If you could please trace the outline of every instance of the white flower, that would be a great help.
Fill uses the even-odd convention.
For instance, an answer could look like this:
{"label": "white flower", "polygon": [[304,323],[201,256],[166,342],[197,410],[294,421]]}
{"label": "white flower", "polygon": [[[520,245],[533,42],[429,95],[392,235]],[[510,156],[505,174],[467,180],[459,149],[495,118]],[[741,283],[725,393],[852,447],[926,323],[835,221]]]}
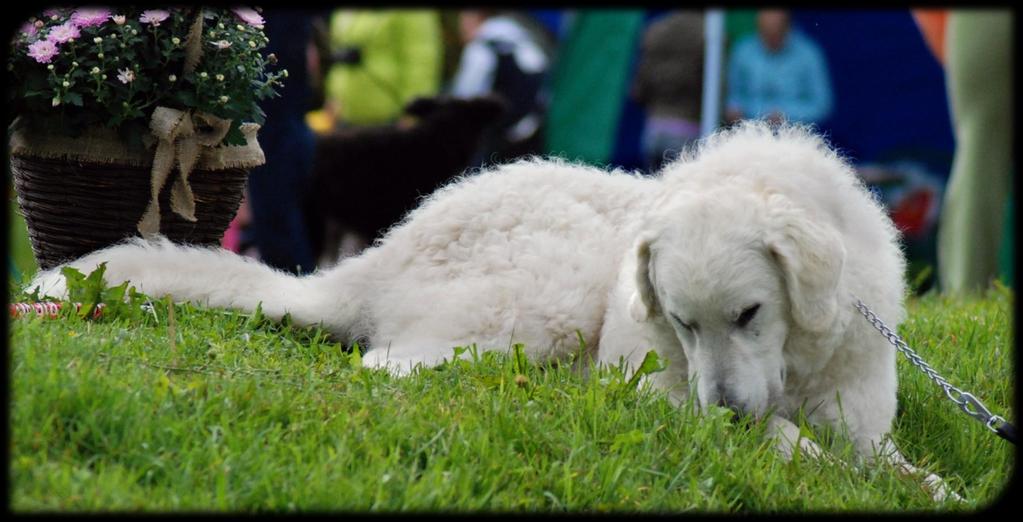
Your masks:
{"label": "white flower", "polygon": [[91,74],[95,75],[100,73],[101,71],[99,68],[94,66],[91,70]]}
{"label": "white flower", "polygon": [[140,22],[149,24],[154,27],[158,27],[161,23],[171,16],[168,11],[159,9],[154,10],[149,10],[143,11],[139,19]]}
{"label": "white flower", "polygon": [[173,37],[172,40],[171,40],[174,45],[179,45],[181,42],[180,38],[176,37]]}
{"label": "white flower", "polygon": [[105,57],[104,53],[98,53],[97,56],[98,58],[103,59]]}
{"label": "white flower", "polygon": [[79,65],[77,61],[73,61],[72,63],[72,67],[78,67]]}
{"label": "white flower", "polygon": [[177,79],[176,75],[172,74],[168,76],[168,80],[173,83],[174,81],[175,83]]}
{"label": "white flower", "polygon": [[288,78],[288,73],[287,69],[283,69],[282,72],[282,74],[284,78]]}
{"label": "white flower", "polygon": [[251,39],[248,43],[251,48],[255,48],[257,44],[253,41]]}
{"label": "white flower", "polygon": [[132,35],[138,35],[138,30],[134,29],[132,29]]}
{"label": "white flower", "polygon": [[131,82],[136,78],[133,70],[125,68],[118,71],[119,73],[117,77],[123,84],[127,84]]}
{"label": "white flower", "polygon": [[199,76],[204,79],[208,77],[208,74],[205,72],[201,72]]}
{"label": "white flower", "polygon": [[104,73],[103,75],[102,73],[101,79],[105,80],[107,79],[107,75]]}
{"label": "white flower", "polygon": [[102,42],[103,41],[102,37],[101,37],[98,36],[93,39],[93,42],[98,44]]}
{"label": "white flower", "polygon": [[70,87],[70,83],[68,81],[64,81],[63,83],[62,81],[62,86],[66,88],[69,87]]}
{"label": "white flower", "polygon": [[211,46],[212,45],[218,49],[226,49],[230,47],[231,47],[232,43],[225,40],[220,40],[212,42],[211,41]]}
{"label": "white flower", "polygon": [[47,69],[51,71],[54,70],[54,66],[53,64],[49,64],[48,66],[47,64]]}
{"label": "white flower", "polygon": [[58,97],[54,97],[52,100],[52,106],[55,107],[60,105],[60,98]]}
{"label": "white flower", "polygon": [[124,15],[114,15],[113,17],[113,21],[114,21],[116,25],[123,25],[126,21],[126,16]]}
{"label": "white flower", "polygon": [[220,97],[220,102],[222,103],[226,103],[229,101],[229,97],[225,95]]}
{"label": "white flower", "polygon": [[242,31],[245,29],[242,25],[238,24],[237,23],[236,28],[237,30]]}
{"label": "white flower", "polygon": [[225,29],[225,25],[222,23],[218,23],[217,27],[220,29]]}

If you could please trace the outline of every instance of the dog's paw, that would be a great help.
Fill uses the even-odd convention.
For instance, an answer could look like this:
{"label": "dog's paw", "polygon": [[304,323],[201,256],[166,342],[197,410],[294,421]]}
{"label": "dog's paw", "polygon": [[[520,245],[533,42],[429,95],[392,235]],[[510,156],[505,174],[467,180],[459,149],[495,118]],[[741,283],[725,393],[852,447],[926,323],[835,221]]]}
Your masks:
{"label": "dog's paw", "polygon": [[[407,376],[422,368],[432,368],[442,364],[451,357],[453,347],[461,345],[455,342],[439,341],[434,341],[427,339],[418,339],[414,341],[404,341],[384,343],[382,347],[370,349],[362,356],[362,363],[364,367],[387,370],[392,376],[399,377]],[[468,357],[468,353],[461,356]]]}
{"label": "dog's paw", "polygon": [[953,490],[942,478],[937,475],[932,473],[927,475],[923,480],[924,487],[931,495],[936,502],[943,502],[947,500],[951,500],[957,502],[963,502],[966,500]]}

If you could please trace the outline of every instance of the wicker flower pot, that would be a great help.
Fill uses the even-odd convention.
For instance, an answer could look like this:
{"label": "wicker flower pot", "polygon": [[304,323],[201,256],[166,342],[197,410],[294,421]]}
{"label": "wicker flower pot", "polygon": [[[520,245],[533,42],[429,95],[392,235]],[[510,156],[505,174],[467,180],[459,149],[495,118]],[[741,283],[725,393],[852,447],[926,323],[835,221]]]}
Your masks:
{"label": "wicker flower pot", "polygon": [[[12,136],[10,162],[19,208],[26,221],[34,255],[41,269],[47,269],[131,237],[141,235],[139,223],[150,204],[152,185],[152,151],[128,151],[124,146],[109,156],[96,158],[95,150],[109,150],[109,135],[89,141],[83,147],[80,139],[40,137],[16,133]],[[194,221],[190,221],[174,210],[171,200],[172,187],[181,175],[178,169],[173,170],[160,190],[158,227],[160,233],[175,242],[202,245],[218,245],[227,227],[239,208],[249,168],[264,163],[252,128],[249,146],[241,147],[222,147],[203,152],[187,178],[194,200]],[[224,149],[236,149],[225,155]]]}

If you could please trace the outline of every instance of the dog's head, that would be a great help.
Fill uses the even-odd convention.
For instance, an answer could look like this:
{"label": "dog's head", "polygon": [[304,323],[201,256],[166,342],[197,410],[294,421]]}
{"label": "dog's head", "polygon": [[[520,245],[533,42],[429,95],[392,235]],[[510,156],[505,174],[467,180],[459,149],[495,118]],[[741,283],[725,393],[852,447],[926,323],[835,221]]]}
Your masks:
{"label": "dog's head", "polygon": [[762,415],[782,397],[786,372],[785,343],[794,328],[810,334],[826,331],[835,320],[838,306],[837,291],[846,252],[840,237],[832,227],[815,220],[781,196],[716,192],[684,195],[666,210],[649,219],[633,250],[636,257],[635,291],[630,304],[630,313],[637,322],[663,318],[673,329],[687,357],[690,381],[695,380],[698,402],[702,407],[713,404],[725,405],[747,414]]}
{"label": "dog's head", "polygon": [[508,110],[508,104],[501,98],[492,95],[469,98],[461,98],[446,96],[415,98],[405,106],[404,113],[423,121],[435,121],[447,126],[454,124],[475,129],[482,129],[495,122]]}

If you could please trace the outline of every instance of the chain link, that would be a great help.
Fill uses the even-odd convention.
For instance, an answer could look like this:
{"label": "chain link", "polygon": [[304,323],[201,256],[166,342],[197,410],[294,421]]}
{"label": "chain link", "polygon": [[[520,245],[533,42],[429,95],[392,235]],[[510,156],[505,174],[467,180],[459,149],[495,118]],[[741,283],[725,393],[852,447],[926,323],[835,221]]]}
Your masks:
{"label": "chain link", "polygon": [[925,373],[933,382],[942,388],[949,400],[957,404],[962,411],[985,424],[990,431],[998,433],[998,427],[1006,423],[1005,419],[990,412],[981,401],[971,394],[963,391],[950,383],[929,365],[915,352],[872,311],[860,300],[856,297],[855,308],[900,352],[915,366]]}

